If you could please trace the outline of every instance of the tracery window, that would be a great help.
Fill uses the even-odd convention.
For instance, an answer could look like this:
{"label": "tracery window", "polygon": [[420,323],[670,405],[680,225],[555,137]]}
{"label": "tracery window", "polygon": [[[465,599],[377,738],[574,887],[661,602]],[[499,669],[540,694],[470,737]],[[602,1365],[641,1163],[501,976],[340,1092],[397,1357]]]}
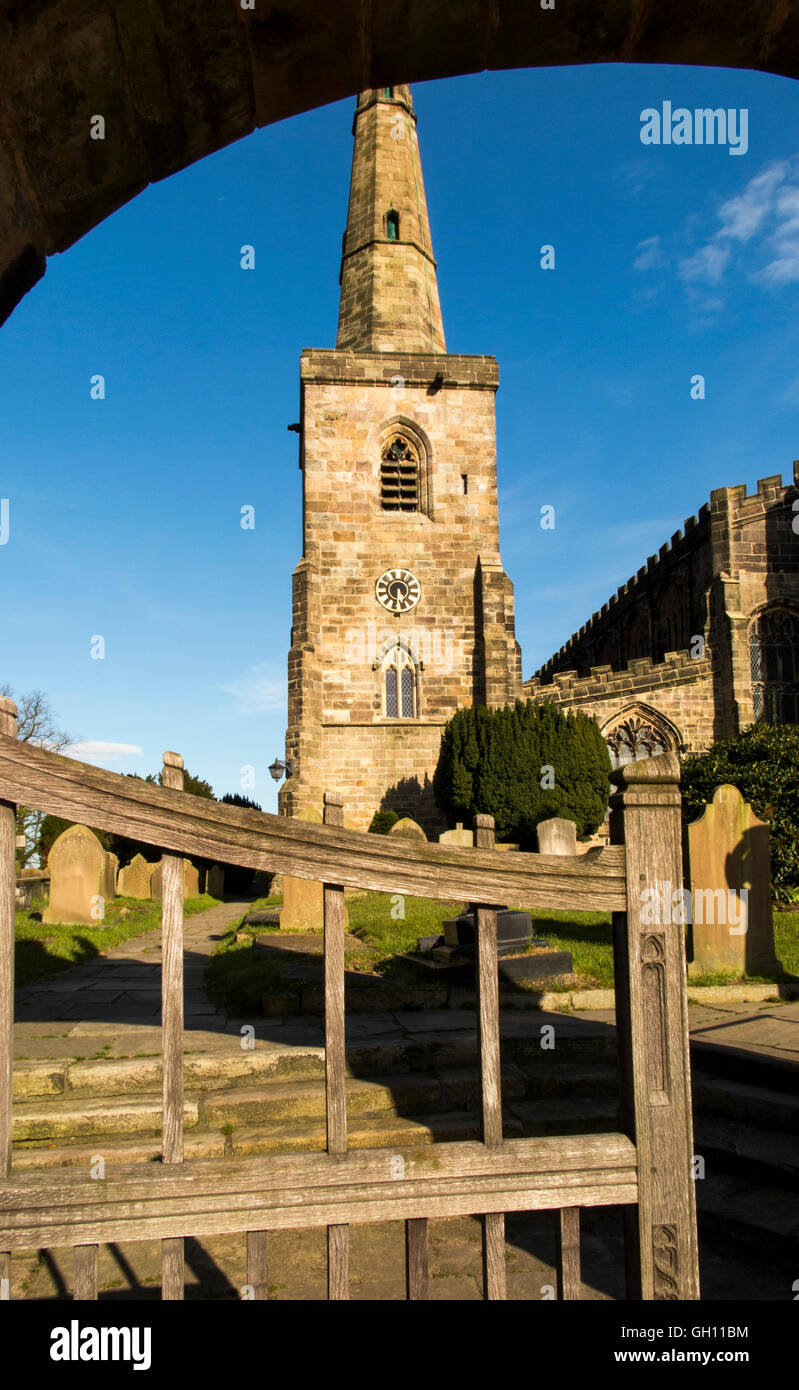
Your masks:
{"label": "tracery window", "polygon": [[654,724],[638,714],[630,714],[604,735],[610,756],[612,767],[616,768],[635,760],[653,757],[671,750],[673,746],[673,742],[664,731],[659,730]]}
{"label": "tracery window", "polygon": [[420,473],[419,459],[415,449],[403,435],[397,433],[382,450],[380,476],[380,493],[381,505],[384,510],[415,512],[419,510],[419,495]]}
{"label": "tracery window", "polygon": [[404,647],[399,644],[389,650],[384,660],[384,716],[391,718],[413,719],[416,714],[416,701],[415,697],[416,675],[412,659]]}
{"label": "tracery window", "polygon": [[799,722],[799,618],[787,611],[771,610],[761,614],[752,625],[749,636],[750,668],[755,719],[776,725]]}

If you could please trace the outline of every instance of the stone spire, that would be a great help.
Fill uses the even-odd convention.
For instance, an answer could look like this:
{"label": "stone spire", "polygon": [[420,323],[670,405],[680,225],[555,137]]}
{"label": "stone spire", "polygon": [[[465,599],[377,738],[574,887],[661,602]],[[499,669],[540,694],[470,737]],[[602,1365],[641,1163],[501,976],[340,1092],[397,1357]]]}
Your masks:
{"label": "stone spire", "polygon": [[343,242],[337,350],[361,351],[446,352],[437,281],[416,130],[417,119],[408,86],[365,90],[358,98],[353,127],[354,147],[347,226]]}

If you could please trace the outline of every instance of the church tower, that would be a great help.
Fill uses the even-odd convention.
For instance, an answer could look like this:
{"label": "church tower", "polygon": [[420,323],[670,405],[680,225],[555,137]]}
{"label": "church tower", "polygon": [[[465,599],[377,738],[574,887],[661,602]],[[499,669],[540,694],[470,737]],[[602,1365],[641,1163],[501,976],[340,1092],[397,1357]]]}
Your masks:
{"label": "church tower", "polygon": [[301,356],[301,467],[303,479],[303,555],[293,575],[293,622],[289,663],[289,722],[285,751],[294,768],[280,792],[280,811],[289,815],[320,808],[326,788],[342,792],[349,824],[366,830],[376,810],[389,808],[414,817],[430,834],[443,827],[431,793],[443,726],[461,705],[498,706],[521,696],[521,653],[514,638],[513,589],[499,556],[494,398],[499,374],[494,357],[447,354],[412,100],[408,86],[363,91],[357,100],[348,218],[342,249],[340,308],[336,350],[304,350]]}

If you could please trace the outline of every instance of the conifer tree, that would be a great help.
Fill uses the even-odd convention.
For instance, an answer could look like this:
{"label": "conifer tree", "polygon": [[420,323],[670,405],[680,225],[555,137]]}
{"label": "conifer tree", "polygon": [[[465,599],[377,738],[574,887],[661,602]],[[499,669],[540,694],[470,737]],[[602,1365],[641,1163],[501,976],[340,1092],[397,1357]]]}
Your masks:
{"label": "conifer tree", "polygon": [[450,821],[468,823],[477,812],[493,815],[498,840],[516,841],[528,849],[535,844],[535,827],[542,820],[557,816],[575,821],[578,837],[587,838],[601,825],[608,804],[610,759],[596,721],[579,711],[564,714],[554,704],[517,700],[514,705],[494,710],[480,706],[458,710],[443,731],[439,761],[432,781],[436,803]]}

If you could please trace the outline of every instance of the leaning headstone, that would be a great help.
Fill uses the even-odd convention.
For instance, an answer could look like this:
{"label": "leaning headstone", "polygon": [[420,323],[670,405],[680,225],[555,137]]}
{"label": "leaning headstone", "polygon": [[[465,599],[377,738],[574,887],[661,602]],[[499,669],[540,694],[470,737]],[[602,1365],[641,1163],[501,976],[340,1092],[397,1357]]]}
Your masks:
{"label": "leaning headstone", "polygon": [[417,824],[414,820],[408,817],[403,817],[394,824],[389,831],[389,835],[393,837],[397,837],[427,842],[427,837],[421,826]]}
{"label": "leaning headstone", "polygon": [[[324,922],[323,893],[323,883],[313,880],[300,879],[284,873],[283,878],[283,905],[280,911],[280,928],[298,931],[322,931]],[[313,806],[300,811],[296,819],[314,824],[324,823],[322,813]]]}
{"label": "leaning headstone", "polygon": [[[199,896],[199,872],[188,859],[184,859],[184,898]],[[162,860],[153,867],[151,878],[150,896],[153,901],[162,901]]]}
{"label": "leaning headstone", "polygon": [[439,843],[472,848],[474,844],[474,834],[473,830],[465,829],[462,823],[457,823],[455,829],[446,831],[439,835]]}
{"label": "leaning headstone", "polygon": [[43,923],[97,926],[103,920],[108,871],[106,853],[92,831],[81,825],[72,825],[54,841],[48,856],[48,868],[50,875],[50,901],[42,916]]}
{"label": "leaning headstone", "polygon": [[118,857],[110,852],[106,852],[106,867],[104,883],[104,896],[107,902],[113,900],[117,893],[118,862]]}
{"label": "leaning headstone", "polygon": [[723,785],[716,789],[712,803],[706,806],[701,817],[688,826],[691,935],[693,944],[693,957],[687,971],[692,976],[721,970],[738,974],[770,972],[777,968],[771,905],[769,827],[758,819],[735,786]]}
{"label": "leaning headstone", "polygon": [[191,898],[199,896],[199,873],[197,868],[188,859],[184,859],[184,898]]}
{"label": "leaning headstone", "polygon": [[224,894],[224,869],[218,864],[214,864],[207,871],[205,889],[206,893],[217,898],[221,898]]}
{"label": "leaning headstone", "polygon": [[537,829],[538,849],[541,854],[566,855],[577,855],[576,824],[567,818],[555,817],[539,822]]}
{"label": "leaning headstone", "polygon": [[150,898],[151,892],[151,878],[155,865],[147,862],[141,854],[137,854],[128,865],[124,866],[119,872],[117,890],[120,896],[142,899]]}

